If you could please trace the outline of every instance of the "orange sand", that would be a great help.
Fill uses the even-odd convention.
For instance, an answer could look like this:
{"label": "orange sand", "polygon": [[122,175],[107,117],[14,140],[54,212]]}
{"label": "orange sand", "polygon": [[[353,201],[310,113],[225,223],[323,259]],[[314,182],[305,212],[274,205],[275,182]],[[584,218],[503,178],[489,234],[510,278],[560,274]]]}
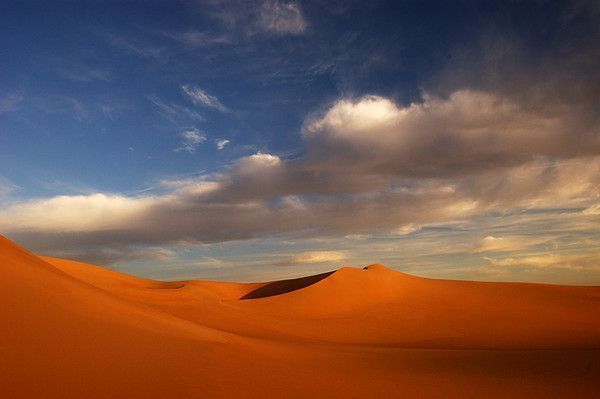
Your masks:
{"label": "orange sand", "polygon": [[120,274],[99,267],[61,259],[38,257],[0,236],[0,398],[248,398],[453,398],[478,397],[511,398],[587,398],[600,396],[600,287],[577,287],[530,284],[451,281],[420,278],[396,272],[376,264],[363,269],[343,268],[333,273],[280,282],[253,284],[223,283],[203,281],[160,282]]}

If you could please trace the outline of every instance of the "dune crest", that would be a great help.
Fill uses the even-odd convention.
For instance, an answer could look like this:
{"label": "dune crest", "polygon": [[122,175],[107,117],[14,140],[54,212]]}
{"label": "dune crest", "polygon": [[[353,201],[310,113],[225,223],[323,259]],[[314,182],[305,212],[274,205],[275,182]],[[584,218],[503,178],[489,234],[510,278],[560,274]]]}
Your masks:
{"label": "dune crest", "polygon": [[427,279],[401,273],[376,263],[363,268],[343,267],[335,271],[289,280],[247,284],[198,281],[161,282],[127,275],[79,262],[38,256],[0,236],[0,310],[3,322],[0,332],[0,396],[10,398],[155,398],[178,397],[192,398],[421,397],[590,397],[600,389],[600,287],[576,287],[512,283],[488,283]]}

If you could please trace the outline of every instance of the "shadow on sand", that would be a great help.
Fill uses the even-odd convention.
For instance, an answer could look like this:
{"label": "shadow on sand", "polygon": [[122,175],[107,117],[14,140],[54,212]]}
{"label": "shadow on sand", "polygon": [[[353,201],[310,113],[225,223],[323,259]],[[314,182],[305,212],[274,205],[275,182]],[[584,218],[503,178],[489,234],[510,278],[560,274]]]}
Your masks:
{"label": "shadow on sand", "polygon": [[268,283],[248,293],[239,299],[241,300],[262,298],[284,294],[310,286],[324,279],[334,273],[335,271],[329,272],[311,276],[294,279],[285,280]]}

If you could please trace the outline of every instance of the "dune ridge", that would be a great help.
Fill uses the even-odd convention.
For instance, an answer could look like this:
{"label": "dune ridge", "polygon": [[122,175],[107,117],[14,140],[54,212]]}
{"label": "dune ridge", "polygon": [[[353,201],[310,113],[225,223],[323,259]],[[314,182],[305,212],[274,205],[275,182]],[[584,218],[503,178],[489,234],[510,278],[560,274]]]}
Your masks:
{"label": "dune ridge", "polygon": [[108,269],[69,260],[37,256],[0,236],[0,308],[3,324],[0,330],[0,396],[14,398],[161,398],[170,397],[203,398],[408,397],[592,397],[600,392],[600,287],[579,287],[516,283],[489,283],[428,279],[404,274],[377,264],[362,268],[346,267],[330,272],[303,278],[261,283],[225,283],[196,280],[163,282],[125,275]]}

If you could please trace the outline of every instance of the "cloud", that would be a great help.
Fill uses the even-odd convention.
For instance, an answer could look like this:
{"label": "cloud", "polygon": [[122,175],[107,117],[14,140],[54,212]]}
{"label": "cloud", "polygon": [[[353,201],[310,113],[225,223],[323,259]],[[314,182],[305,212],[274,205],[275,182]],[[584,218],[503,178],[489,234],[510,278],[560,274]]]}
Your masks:
{"label": "cloud", "polygon": [[129,197],[113,194],[94,193],[89,195],[63,195],[41,200],[31,200],[19,203],[10,207],[10,211],[0,213],[0,225],[7,230],[17,229],[26,231],[55,232],[80,232],[99,231],[117,229],[126,229],[128,224],[143,214],[157,200],[149,197]]}
{"label": "cloud", "polygon": [[600,255],[596,253],[574,254],[569,254],[551,253],[547,254],[528,256],[499,258],[484,258],[492,264],[496,266],[507,267],[531,268],[558,269],[583,270],[600,270]]}
{"label": "cloud", "polygon": [[100,81],[108,82],[113,78],[110,72],[106,70],[94,67],[88,67],[81,65],[76,66],[78,67],[60,67],[57,72],[64,77],[71,80],[83,82]]}
{"label": "cloud", "polygon": [[203,32],[193,33],[188,37],[188,41],[197,41],[200,46],[206,46],[206,41],[211,42],[213,38],[222,38],[223,42],[231,43],[240,39],[244,40],[262,38],[266,35],[284,36],[289,35],[301,35],[306,31],[308,24],[298,2],[292,1],[266,0],[262,2],[234,2],[228,7],[221,2],[208,1],[202,4],[203,11],[220,22],[223,33],[214,35]]}
{"label": "cloud", "polygon": [[190,129],[192,130],[187,130],[180,133],[179,134],[183,139],[182,145],[174,150],[176,152],[184,151],[190,153],[194,153],[199,145],[205,142],[207,138],[205,134],[196,129]]}
{"label": "cloud", "polygon": [[566,106],[555,109],[525,107],[509,98],[492,93],[469,90],[458,90],[443,99],[424,93],[423,100],[401,107],[386,97],[366,96],[356,100],[344,99],[337,101],[321,116],[308,119],[303,128],[303,134],[315,159],[327,160],[329,166],[338,165],[366,170],[376,173],[423,177],[466,174],[482,170],[522,164],[541,157],[566,158],[600,153],[600,125],[593,119],[581,118]]}
{"label": "cloud", "polygon": [[14,112],[20,109],[20,106],[24,99],[24,95],[20,92],[13,92],[0,96],[0,114],[11,112]]}
{"label": "cloud", "polygon": [[260,27],[266,31],[272,32],[278,34],[301,34],[307,29],[307,23],[304,18],[299,5],[293,2],[284,2],[269,0],[264,2],[259,12],[258,23]]}
{"label": "cloud", "polygon": [[[130,196],[98,194],[55,197],[28,201],[7,206],[0,213],[0,229],[10,237],[42,253],[51,254],[54,250],[95,251],[99,248],[134,248],[181,243],[210,243],[271,236],[320,237],[342,237],[348,235],[390,232],[404,225],[424,225],[453,220],[462,220],[500,210],[519,209],[529,202],[532,195],[541,203],[550,203],[554,207],[570,205],[571,196],[564,197],[565,204],[556,200],[551,188],[554,182],[547,170],[539,168],[537,182],[526,190],[514,189],[510,175],[496,177],[498,186],[486,186],[489,175],[454,183],[456,189],[449,191],[447,178],[437,183],[429,181],[414,181],[392,184],[390,179],[378,187],[364,186],[363,192],[314,194],[321,178],[317,175],[306,181],[290,180],[296,166],[272,154],[258,153],[241,159],[221,173],[183,180],[165,187],[170,189],[162,195]],[[597,181],[599,174],[585,174],[587,170],[600,167],[600,157],[567,162],[567,169]],[[577,201],[595,202],[600,184],[589,185],[593,190],[576,194]],[[345,175],[337,174],[338,180],[343,180]]]}
{"label": "cloud", "polygon": [[79,121],[83,121],[91,118],[96,115],[97,110],[98,111],[102,112],[100,104],[65,95],[54,95],[50,94],[42,97],[32,97],[31,99],[32,107],[27,111],[41,112],[51,114],[66,114]]}
{"label": "cloud", "polygon": [[[594,209],[600,198],[600,155],[597,126],[584,119],[573,122],[573,116],[581,104],[574,105],[575,110],[525,106],[518,102],[494,93],[460,90],[444,98],[425,95],[421,101],[402,106],[387,98],[376,96],[337,100],[321,114],[307,119],[301,132],[307,148],[304,156],[291,161],[263,151],[244,157],[218,172],[164,185],[166,192],[160,195],[132,196],[99,193],[82,196],[60,196],[10,204],[0,211],[0,229],[11,237],[33,249],[48,253],[57,250],[98,252],[99,248],[127,249],[178,243],[211,243],[272,236],[317,237],[339,237],[355,235],[410,233],[414,227],[522,210],[540,210],[558,208]],[[508,250],[518,244],[494,234],[494,239],[485,239],[470,253]],[[207,139],[201,131],[192,129],[180,133],[184,143],[176,150],[192,152]],[[152,97],[154,104],[166,113],[178,116],[179,109],[168,106]]]}
{"label": "cloud", "polygon": [[596,204],[584,209],[582,213],[585,215],[596,216],[600,216],[600,204]]}
{"label": "cloud", "polygon": [[5,201],[8,201],[11,195],[20,188],[20,187],[4,176],[0,175],[0,205],[3,205]]}
{"label": "cloud", "polygon": [[163,35],[172,39],[182,44],[187,47],[194,48],[201,48],[215,45],[231,43],[231,39],[228,35],[224,34],[219,35],[207,32],[192,30],[188,30],[183,32],[162,32]]}
{"label": "cloud", "polygon": [[492,252],[505,252],[521,250],[530,246],[542,243],[547,240],[538,238],[524,237],[498,237],[489,235],[483,238],[471,251],[475,253]]}
{"label": "cloud", "polygon": [[416,225],[413,223],[409,223],[398,227],[391,232],[392,234],[399,235],[407,235],[417,231],[420,229],[420,226]]}
{"label": "cloud", "polygon": [[100,34],[108,39],[109,43],[113,45],[113,46],[126,52],[143,58],[150,58],[162,62],[166,59],[166,53],[164,48],[153,45],[145,41],[138,40],[116,34],[102,32]]}
{"label": "cloud", "polygon": [[288,265],[309,264],[332,263],[336,263],[338,266],[340,262],[343,262],[347,258],[347,254],[343,252],[337,251],[308,251],[304,252],[298,253],[283,260],[277,261],[276,262],[277,265]]}
{"label": "cloud", "polygon": [[157,247],[145,247],[141,248],[123,247],[94,248],[83,249],[79,248],[64,250],[56,250],[51,253],[53,257],[69,259],[77,259],[80,261],[93,264],[109,265],[118,261],[155,260],[164,261],[176,258],[177,254],[173,251],[168,249]]}
{"label": "cloud", "polygon": [[215,141],[215,144],[218,150],[223,150],[225,146],[229,144],[230,142],[230,140],[224,139],[219,139]]}
{"label": "cloud", "polygon": [[59,96],[58,98],[64,103],[66,108],[72,112],[77,120],[83,120],[89,117],[90,113],[87,106],[81,101],[75,98],[70,97],[66,96]]}
{"label": "cloud", "polygon": [[180,124],[184,122],[194,122],[203,121],[204,117],[195,111],[183,106],[175,104],[167,104],[158,97],[153,95],[147,97],[150,102],[157,108],[161,116],[170,121],[176,124]]}
{"label": "cloud", "polygon": [[222,112],[228,111],[228,109],[221,103],[219,99],[214,96],[210,95],[203,90],[195,86],[186,84],[180,87],[186,95],[191,99],[194,104],[198,104],[207,107],[216,109]]}
{"label": "cloud", "polygon": [[[163,182],[161,194],[129,195],[100,193],[51,197],[10,203],[0,209],[0,230],[33,250],[48,254],[66,250],[85,255],[109,249],[122,254],[142,248],[176,244],[204,244],[258,238],[279,237],[299,239],[390,236],[401,243],[428,234],[426,226],[463,223],[487,217],[520,225],[512,230],[498,222],[494,229],[473,233],[467,242],[482,240],[471,246],[459,243],[460,255],[480,259],[481,254],[523,251],[534,245],[564,245],[587,241],[600,198],[600,124],[597,109],[597,69],[586,67],[597,65],[584,55],[569,60],[580,63],[584,84],[570,78],[568,65],[541,80],[524,68],[521,74],[493,67],[481,73],[492,78],[426,91],[410,103],[401,103],[392,98],[375,95],[339,98],[305,120],[300,133],[304,146],[299,157],[291,159],[264,152],[245,156],[216,172],[196,177]],[[163,116],[182,126],[191,126],[202,117],[194,111],[150,96],[150,100]],[[222,110],[226,108],[217,98],[190,84],[181,88],[196,104]],[[199,130],[185,130],[179,150],[193,152],[206,138]],[[537,261],[512,252],[508,258],[494,257],[498,264],[533,264]],[[564,240],[557,243],[550,234],[561,225]],[[568,261],[545,258],[536,262],[559,265]],[[520,238],[544,234],[538,243]],[[265,7],[280,7],[269,1]]]}
{"label": "cloud", "polygon": [[259,152],[258,153],[239,159],[234,168],[240,175],[255,176],[260,174],[256,172],[264,172],[279,167],[282,163],[282,159],[276,155]]}

